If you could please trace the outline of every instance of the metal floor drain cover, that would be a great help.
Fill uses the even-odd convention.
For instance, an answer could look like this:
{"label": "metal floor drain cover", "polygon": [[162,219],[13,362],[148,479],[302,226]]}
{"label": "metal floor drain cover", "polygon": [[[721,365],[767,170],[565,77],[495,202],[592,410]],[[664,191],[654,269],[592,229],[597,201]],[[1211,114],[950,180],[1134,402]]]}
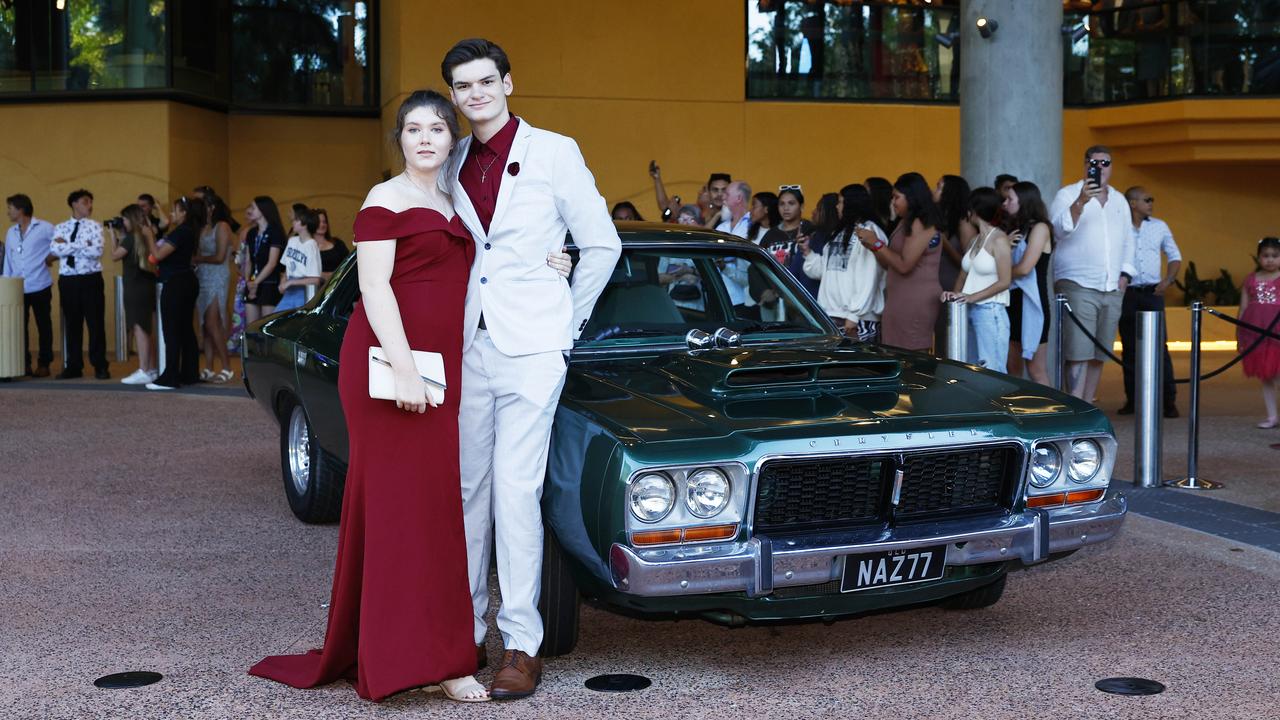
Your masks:
{"label": "metal floor drain cover", "polygon": [[651,680],[643,676],[631,674],[606,674],[589,678],[584,685],[591,690],[601,692],[629,692],[642,690],[651,686]]}
{"label": "metal floor drain cover", "polygon": [[96,687],[108,689],[120,689],[140,687],[156,683],[164,677],[159,673],[147,671],[130,671],[103,676],[93,682]]}
{"label": "metal floor drain cover", "polygon": [[1098,690],[1113,694],[1136,696],[1159,694],[1165,690],[1165,686],[1158,682],[1148,679],[1129,677],[1118,677],[1100,680],[1094,684]]}

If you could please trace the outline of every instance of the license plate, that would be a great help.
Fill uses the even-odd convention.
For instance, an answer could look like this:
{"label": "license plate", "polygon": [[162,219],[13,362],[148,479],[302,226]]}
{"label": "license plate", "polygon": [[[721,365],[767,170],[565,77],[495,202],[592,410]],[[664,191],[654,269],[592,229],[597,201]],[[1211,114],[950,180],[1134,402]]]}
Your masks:
{"label": "license plate", "polygon": [[869,589],[917,583],[940,579],[945,571],[946,545],[846,556],[841,588],[841,592],[854,592]]}

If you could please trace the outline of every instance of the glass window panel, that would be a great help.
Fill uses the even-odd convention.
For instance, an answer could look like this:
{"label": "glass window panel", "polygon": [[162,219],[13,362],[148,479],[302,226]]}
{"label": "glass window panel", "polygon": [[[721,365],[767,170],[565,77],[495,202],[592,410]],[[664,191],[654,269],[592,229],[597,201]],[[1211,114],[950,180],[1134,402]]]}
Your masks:
{"label": "glass window panel", "polygon": [[748,99],[796,98],[863,100],[892,100],[955,101],[959,83],[959,42],[949,42],[958,32],[958,3],[940,0],[927,4],[920,0],[883,0],[879,2],[863,2],[808,0],[748,0]]}
{"label": "glass window panel", "polygon": [[371,22],[370,3],[356,0],[234,0],[232,11],[232,97],[235,104],[272,106],[293,105],[314,108],[375,107],[373,74],[370,65]]}
{"label": "glass window panel", "polygon": [[14,26],[19,34],[14,45],[14,70],[26,70],[33,75],[33,89],[39,91],[125,89],[163,87],[166,83],[165,0],[54,0],[50,2],[16,2],[12,4]]}

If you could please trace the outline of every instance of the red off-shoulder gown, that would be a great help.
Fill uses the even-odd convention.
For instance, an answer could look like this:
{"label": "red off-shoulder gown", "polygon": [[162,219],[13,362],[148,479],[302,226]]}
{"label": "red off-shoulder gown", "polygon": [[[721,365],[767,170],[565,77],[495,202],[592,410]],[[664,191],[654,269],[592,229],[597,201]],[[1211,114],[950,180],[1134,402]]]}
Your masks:
{"label": "red off-shoulder gown", "polygon": [[369,399],[367,348],[381,344],[370,327],[362,302],[357,303],[348,323],[340,354],[339,391],[349,433],[349,461],[340,525],[340,537],[324,648],[300,655],[267,657],[252,668],[249,673],[304,689],[347,678],[361,697],[376,701],[401,691],[475,673],[476,665],[459,473],[458,414],[463,313],[468,276],[476,248],[458,217],[448,220],[433,210],[418,207],[399,213],[371,206],[359,212],[354,225],[355,242],[397,239],[392,285],[410,348],[443,353],[447,387],[445,404],[419,415],[401,410],[391,401]]}

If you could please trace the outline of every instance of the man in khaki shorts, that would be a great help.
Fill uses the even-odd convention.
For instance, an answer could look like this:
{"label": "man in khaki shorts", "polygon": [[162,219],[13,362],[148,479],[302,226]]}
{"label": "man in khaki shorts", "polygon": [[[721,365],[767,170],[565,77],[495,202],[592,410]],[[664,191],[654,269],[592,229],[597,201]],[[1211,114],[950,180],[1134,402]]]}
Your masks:
{"label": "man in khaki shorts", "polygon": [[[1106,146],[1092,146],[1084,154],[1084,179],[1060,189],[1052,202],[1050,215],[1055,237],[1053,259],[1056,292],[1065,294],[1075,317],[1105,346],[1110,347],[1117,333],[1124,292],[1134,273],[1134,242],[1129,207],[1124,197],[1111,189],[1112,155]],[[1064,352],[1070,394],[1095,403],[1097,389],[1106,355],[1071,320],[1064,320]]]}

